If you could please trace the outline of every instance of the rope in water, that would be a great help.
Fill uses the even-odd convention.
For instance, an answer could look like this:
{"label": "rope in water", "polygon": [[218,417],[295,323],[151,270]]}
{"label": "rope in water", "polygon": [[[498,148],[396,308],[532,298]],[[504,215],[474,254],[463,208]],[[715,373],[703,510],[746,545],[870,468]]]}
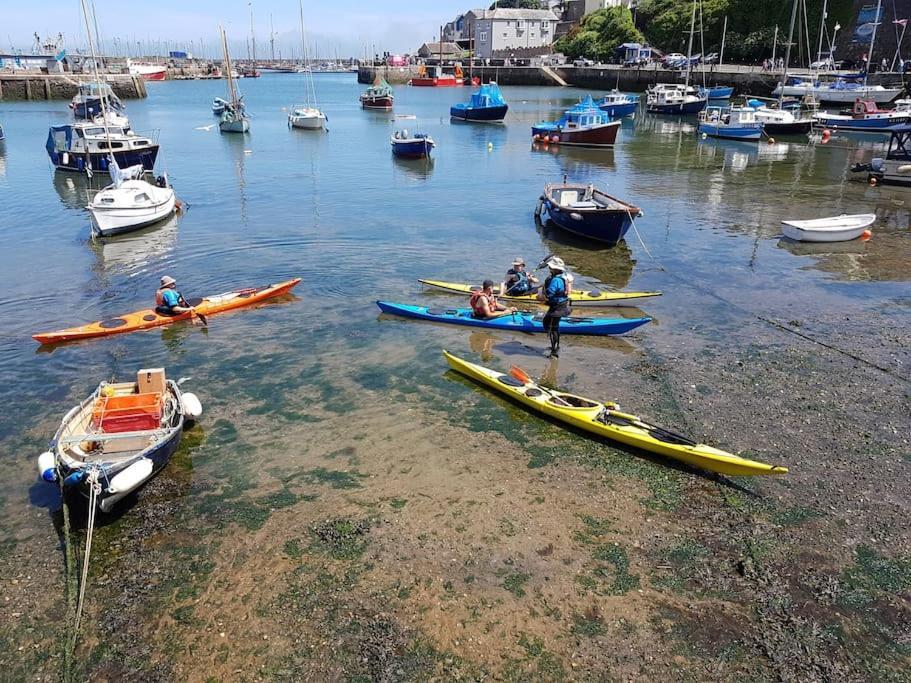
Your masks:
{"label": "rope in water", "polygon": [[632,227],[646,253],[656,264],[658,268],[679,282],[703,294],[711,297],[742,313],[754,318],[779,330],[796,336],[827,349],[845,356],[897,379],[904,383],[911,384],[911,380],[892,370],[849,351],[840,348],[793,329],[783,324],[753,312],[723,297],[716,292],[701,286],[670,271],[656,258],[652,255],[635,225],[634,217],[629,214],[632,223]]}

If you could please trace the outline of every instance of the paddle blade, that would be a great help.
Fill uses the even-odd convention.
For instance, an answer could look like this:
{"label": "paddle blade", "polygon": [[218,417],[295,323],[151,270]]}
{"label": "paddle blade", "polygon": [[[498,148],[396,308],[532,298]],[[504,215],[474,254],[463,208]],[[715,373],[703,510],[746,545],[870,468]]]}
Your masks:
{"label": "paddle blade", "polygon": [[523,383],[523,384],[527,384],[532,382],[531,377],[523,370],[517,366],[511,366],[508,371],[510,376]]}
{"label": "paddle blade", "polygon": [[197,313],[196,312],[196,317],[201,321],[204,326],[204,327],[208,327],[208,323],[206,318],[203,314]]}

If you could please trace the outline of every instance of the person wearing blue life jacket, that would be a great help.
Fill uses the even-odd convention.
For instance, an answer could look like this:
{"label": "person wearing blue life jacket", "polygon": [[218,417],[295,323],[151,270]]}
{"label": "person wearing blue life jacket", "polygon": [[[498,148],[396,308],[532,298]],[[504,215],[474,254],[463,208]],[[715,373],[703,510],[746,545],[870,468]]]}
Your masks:
{"label": "person wearing blue life jacket", "polygon": [[507,271],[506,278],[503,283],[501,291],[506,295],[511,296],[518,296],[532,294],[536,294],[540,287],[537,285],[538,279],[528,272],[523,258],[518,257],[512,262],[512,267]]}
{"label": "person wearing blue life jacket", "polygon": [[195,312],[195,308],[188,303],[181,294],[177,291],[175,279],[169,276],[163,276],[160,281],[160,286],[156,293],[156,304],[155,311],[161,315],[167,315],[171,316],[189,312]]}
{"label": "person wearing blue life jacket", "polygon": [[566,272],[565,263],[558,257],[551,257],[546,264],[549,270],[549,275],[545,280],[542,288],[538,293],[537,298],[548,305],[548,310],[543,319],[543,326],[548,335],[551,347],[550,352],[550,357],[559,357],[560,341],[560,334],[559,327],[561,318],[571,315],[571,296],[572,279]]}

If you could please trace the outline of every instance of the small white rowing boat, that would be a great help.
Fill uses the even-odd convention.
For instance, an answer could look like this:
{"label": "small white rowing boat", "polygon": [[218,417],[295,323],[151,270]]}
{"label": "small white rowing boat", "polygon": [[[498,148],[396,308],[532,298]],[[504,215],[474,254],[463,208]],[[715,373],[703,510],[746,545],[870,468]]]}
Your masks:
{"label": "small white rowing boat", "polygon": [[864,232],[876,219],[876,214],[864,214],[848,215],[844,214],[839,216],[819,219],[782,221],[784,235],[790,239],[798,241],[821,242],[833,242],[853,240],[861,236]]}

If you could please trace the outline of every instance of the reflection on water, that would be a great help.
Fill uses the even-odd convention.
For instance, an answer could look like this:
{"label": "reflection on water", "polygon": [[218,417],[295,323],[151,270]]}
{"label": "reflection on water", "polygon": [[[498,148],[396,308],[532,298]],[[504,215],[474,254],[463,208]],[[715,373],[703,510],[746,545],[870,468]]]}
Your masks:
{"label": "reflection on water", "polygon": [[623,289],[627,287],[632,276],[636,262],[629,246],[625,240],[613,247],[583,239],[561,229],[549,220],[544,224],[536,216],[535,224],[543,242],[545,253],[559,255],[573,272],[616,289]]}
{"label": "reflection on water", "polygon": [[158,264],[164,262],[176,247],[179,220],[176,212],[166,220],[138,231],[112,237],[91,239],[89,243],[98,260],[98,268],[108,274],[121,273],[132,276],[146,271],[159,272]]}
{"label": "reflection on water", "polygon": [[807,266],[834,276],[837,280],[852,281],[883,281],[906,282],[911,281],[911,271],[908,267],[911,250],[909,250],[907,236],[888,228],[874,229],[872,239],[866,242],[859,239],[841,242],[818,243],[793,241],[787,238],[780,239],[777,246],[798,257],[812,257],[811,263]]}
{"label": "reflection on water", "polygon": [[562,146],[558,144],[547,144],[539,142],[532,142],[531,149],[534,154],[549,155],[555,159],[557,171],[560,175],[567,175],[571,179],[579,177],[586,177],[604,170],[615,170],[616,168],[614,148],[589,148],[573,146]]}
{"label": "reflection on water", "polygon": [[239,202],[241,225],[248,225],[248,202],[245,172],[246,158],[252,155],[252,150],[245,135],[237,134],[220,134],[220,138],[229,149],[233,164],[233,168],[236,179]]}
{"label": "reflection on water", "polygon": [[5,176],[6,174],[6,151],[5,140],[0,140],[0,177]]}
{"label": "reflection on water", "polygon": [[57,171],[53,175],[53,184],[63,206],[72,210],[84,210],[91,199],[92,195],[110,182],[109,176],[105,174],[95,174],[92,179],[87,178],[85,174]]}
{"label": "reflection on water", "polygon": [[427,157],[420,159],[410,159],[399,157],[393,155],[392,158],[395,176],[400,176],[410,180],[426,180],[432,175],[435,163],[433,157]]}

